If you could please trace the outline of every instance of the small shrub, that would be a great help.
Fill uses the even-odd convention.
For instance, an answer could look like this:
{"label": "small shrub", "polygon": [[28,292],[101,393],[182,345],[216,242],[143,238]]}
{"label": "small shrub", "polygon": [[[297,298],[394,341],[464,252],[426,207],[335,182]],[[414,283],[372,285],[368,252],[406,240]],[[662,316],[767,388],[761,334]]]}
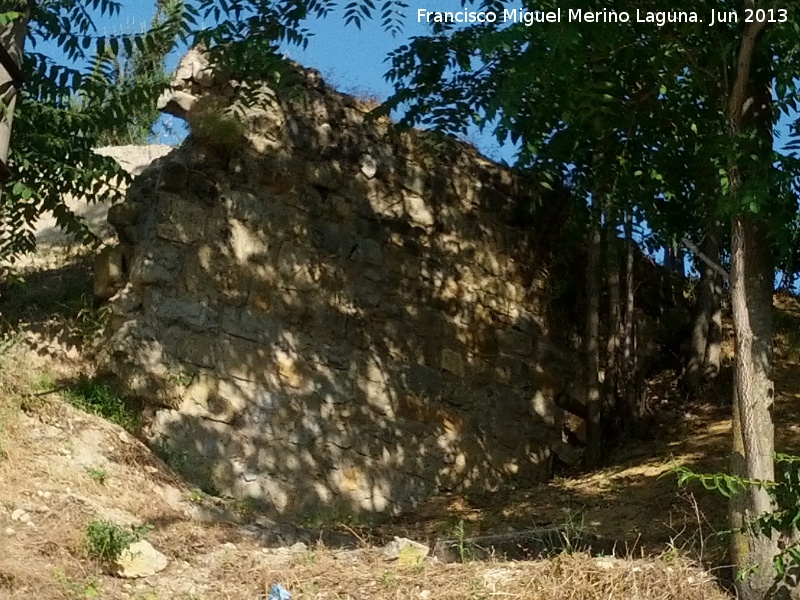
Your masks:
{"label": "small shrub", "polygon": [[134,432],[139,429],[141,420],[139,413],[127,404],[113,389],[109,384],[93,379],[82,377],[77,383],[66,390],[63,395],[70,403],[81,409],[104,418],[124,428],[129,431]]}
{"label": "small shrub", "polygon": [[90,467],[86,468],[87,473],[92,480],[103,485],[105,482],[108,474],[107,470],[103,469],[96,468]]}
{"label": "small shrub", "polygon": [[56,386],[56,378],[52,371],[48,369],[44,369],[38,372],[30,379],[30,386],[33,392],[39,393],[43,392],[47,392],[54,389]]}
{"label": "small shrub", "polygon": [[256,512],[256,507],[253,500],[250,498],[244,498],[240,499],[234,499],[232,508],[235,514],[239,517],[245,519],[249,519],[253,517]]}
{"label": "small shrub", "polygon": [[99,584],[94,580],[90,578],[78,581],[71,577],[61,569],[57,569],[55,573],[56,579],[59,583],[69,599],[83,600],[89,598],[96,598],[100,597],[100,591]]}
{"label": "small shrub", "polygon": [[228,154],[241,147],[245,133],[244,126],[241,120],[229,112],[216,105],[212,98],[200,100],[189,115],[190,132],[195,139],[213,151],[223,154]]}
{"label": "small shrub", "polygon": [[454,528],[454,534],[458,542],[458,546],[459,558],[462,563],[467,562],[472,559],[472,552],[465,542],[467,536],[464,520],[460,519],[458,523]]}
{"label": "small shrub", "polygon": [[133,527],[126,529],[109,521],[93,520],[87,526],[85,538],[85,551],[87,556],[111,563],[115,561],[130,544],[144,539],[151,528],[150,526]]}
{"label": "small shrub", "polygon": [[396,574],[390,571],[384,571],[381,576],[381,582],[385,588],[394,589],[397,585],[397,578]]}

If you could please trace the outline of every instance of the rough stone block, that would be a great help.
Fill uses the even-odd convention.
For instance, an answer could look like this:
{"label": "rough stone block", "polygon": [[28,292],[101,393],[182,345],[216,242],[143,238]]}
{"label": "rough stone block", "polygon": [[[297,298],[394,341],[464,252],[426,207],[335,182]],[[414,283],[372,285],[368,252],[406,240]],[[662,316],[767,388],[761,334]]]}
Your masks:
{"label": "rough stone block", "polygon": [[221,314],[220,324],[222,331],[232,336],[256,342],[273,342],[277,341],[282,328],[280,322],[264,314],[245,308],[224,308]]}
{"label": "rough stone block", "polygon": [[414,194],[421,196],[425,195],[427,182],[427,172],[419,166],[412,164],[407,164],[403,170],[400,180],[401,185]]}
{"label": "rough stone block", "polygon": [[459,377],[463,378],[465,374],[464,362],[462,356],[458,353],[449,349],[443,349],[441,356],[441,368]]}
{"label": "rough stone block", "polygon": [[181,267],[181,253],[175,248],[166,244],[156,244],[148,247],[141,252],[135,253],[131,267],[130,279],[136,285],[165,284],[169,285],[175,283],[177,274]]}
{"label": "rough stone block", "polygon": [[190,244],[203,238],[205,234],[206,213],[204,207],[177,197],[172,197],[168,200],[169,206],[167,219],[160,221],[156,226],[156,232],[158,236],[166,240],[186,244]]}
{"label": "rough stone block", "polygon": [[304,173],[304,178],[312,185],[331,190],[336,190],[343,186],[341,167],[336,163],[308,163]]}
{"label": "rough stone block", "polygon": [[251,229],[243,222],[236,219],[229,220],[230,234],[229,242],[231,247],[234,259],[241,265],[245,265],[254,260],[263,259],[267,255],[269,248],[269,244],[260,231]]}
{"label": "rough stone block", "polygon": [[224,376],[251,381],[270,381],[269,375],[274,372],[274,358],[270,349],[262,344],[224,334],[221,334],[219,340],[219,354],[217,368]]}
{"label": "rough stone block", "polygon": [[375,240],[369,239],[364,239],[359,242],[351,257],[354,260],[379,267],[383,264],[383,252],[381,246]]}
{"label": "rough stone block", "polygon": [[207,419],[230,423],[233,419],[233,413],[229,414],[224,405],[218,401],[217,391],[218,385],[216,378],[203,375],[194,378],[183,394],[178,410],[183,414],[189,416],[196,416]]}
{"label": "rough stone block", "polygon": [[406,212],[412,221],[424,226],[432,226],[435,221],[434,214],[422,196],[414,193],[406,193],[404,196],[404,207]]}
{"label": "rough stone block", "polygon": [[206,331],[212,329],[218,325],[218,313],[215,309],[200,301],[173,297],[163,297],[153,303],[152,309],[156,318],[166,325],[178,323],[197,331]]}
{"label": "rough stone block", "polygon": [[166,330],[167,336],[165,340],[165,344],[178,360],[192,366],[211,368],[217,363],[216,335],[209,333],[196,333],[181,327],[172,327]]}
{"label": "rough stone block", "polygon": [[301,360],[296,356],[291,355],[281,351],[278,351],[275,356],[277,372],[280,381],[292,388],[301,388],[307,383],[306,370]]}

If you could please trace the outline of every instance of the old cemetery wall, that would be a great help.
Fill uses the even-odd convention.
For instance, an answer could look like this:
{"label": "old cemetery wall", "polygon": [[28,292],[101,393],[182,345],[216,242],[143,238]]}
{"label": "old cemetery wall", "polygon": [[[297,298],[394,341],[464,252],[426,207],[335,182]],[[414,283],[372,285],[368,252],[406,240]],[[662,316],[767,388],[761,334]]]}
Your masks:
{"label": "old cemetery wall", "polygon": [[264,86],[244,112],[243,126],[219,112],[236,98],[236,84],[213,76],[197,52],[185,57],[165,106],[190,121],[192,136],[135,180],[124,203],[113,207],[108,218],[117,229],[128,278],[112,300],[112,333],[106,346],[106,366],[152,409],[147,436],[185,473],[216,492],[255,499],[285,514],[334,509],[397,512],[431,495],[449,490],[492,489],[509,481],[524,482],[548,477],[554,454],[562,451],[561,412],[553,402],[558,389],[577,378],[573,358],[552,342],[552,314],[567,311],[548,302],[555,222],[518,228],[515,213],[521,202],[540,203],[540,189],[456,140],[417,132],[397,133],[387,119],[370,119],[366,104],[328,89],[315,72],[301,72],[302,92],[276,94]]}

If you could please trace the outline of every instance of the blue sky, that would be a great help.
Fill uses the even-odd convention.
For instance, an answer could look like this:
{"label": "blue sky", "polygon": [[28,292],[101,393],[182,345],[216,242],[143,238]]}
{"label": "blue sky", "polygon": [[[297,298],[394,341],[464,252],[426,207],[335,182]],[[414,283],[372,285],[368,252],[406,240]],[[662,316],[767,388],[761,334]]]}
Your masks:
{"label": "blue sky", "polygon": [[[431,3],[418,0],[406,0],[409,6],[406,10],[407,17],[401,34],[393,37],[383,31],[378,20],[366,20],[360,30],[353,25],[345,25],[343,19],[336,14],[324,19],[311,20],[308,25],[314,35],[306,49],[295,46],[285,46],[284,51],[289,58],[320,71],[326,81],[338,90],[355,95],[369,96],[384,99],[392,92],[392,86],[383,78],[388,66],[385,59],[389,52],[407,42],[413,36],[424,35],[427,30],[425,24],[417,22],[416,13],[418,8],[431,9]],[[153,16],[155,2],[134,0],[126,2],[122,15],[113,22],[97,23],[101,33],[106,34],[139,31],[147,27]],[[498,160],[513,161],[513,148],[500,146],[493,137],[476,132],[468,137],[484,154]],[[185,128],[168,117],[162,119],[159,126],[160,136],[158,142],[177,144],[185,133]],[[459,10],[460,0],[436,0],[436,6],[440,9]],[[164,123],[171,123],[176,131],[172,133],[163,129]],[[180,56],[171,56],[168,66],[173,67]]]}
{"label": "blue sky", "polygon": [[[407,42],[411,37],[426,34],[426,24],[417,22],[417,9],[440,10],[460,10],[460,0],[406,0],[408,5],[405,23],[401,34],[394,38],[384,32],[377,20],[365,20],[361,30],[352,25],[345,26],[341,17],[334,14],[325,19],[309,21],[309,27],[314,35],[306,50],[292,45],[284,48],[286,55],[306,66],[319,70],[328,83],[340,91],[384,99],[392,92],[392,86],[383,78],[387,69],[386,56],[390,51]],[[152,0],[127,0],[122,14],[112,21],[98,22],[100,33],[108,34],[143,30],[151,21],[155,4]],[[490,135],[475,132],[468,137],[484,154],[494,159],[513,162],[514,150],[510,145],[502,146]],[[178,143],[185,134],[185,128],[172,121],[176,129],[172,132],[163,126],[171,120],[167,118],[160,121],[160,141],[167,143]],[[788,118],[784,118],[778,129],[777,143],[779,147],[785,142]],[[170,68],[180,58],[177,54],[170,58]]]}

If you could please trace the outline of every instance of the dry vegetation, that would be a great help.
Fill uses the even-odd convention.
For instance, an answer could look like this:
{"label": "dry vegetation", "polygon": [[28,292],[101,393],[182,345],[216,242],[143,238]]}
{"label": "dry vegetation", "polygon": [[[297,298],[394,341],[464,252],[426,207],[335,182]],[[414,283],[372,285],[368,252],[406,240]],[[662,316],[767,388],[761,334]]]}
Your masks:
{"label": "dry vegetation", "polygon": [[[209,498],[176,476],[138,440],[118,426],[70,405],[63,389],[92,374],[83,353],[98,317],[81,298],[90,289],[85,266],[79,259],[57,269],[52,263],[32,268],[24,287],[3,295],[1,307],[5,324],[0,372],[0,599],[254,600],[267,598],[272,583],[281,582],[297,599],[455,599],[504,598],[526,600],[571,599],[712,599],[730,597],[711,573],[726,579],[726,541],[715,533],[725,527],[725,503],[699,490],[678,490],[668,470],[676,463],[707,471],[724,469],[729,445],[729,422],[724,389],[704,403],[677,402],[672,375],[650,383],[651,399],[661,408],[648,440],[628,443],[601,472],[563,474],[548,484],[487,495],[438,497],[408,515],[370,527],[351,521],[345,527],[320,514],[317,521],[362,539],[359,550],[311,543],[291,549],[267,548],[259,516],[242,503]],[[589,556],[581,546],[567,546],[540,560],[510,562],[499,560],[446,564],[429,560],[413,568],[386,560],[378,547],[396,534],[430,544],[439,538],[567,524],[618,541],[618,558]],[[121,580],[85,553],[87,524],[99,518],[125,525],[152,525],[148,540],[170,559],[166,571],[142,580]],[[797,400],[800,396],[796,359],[800,340],[800,302],[782,295],[776,301],[778,327],[777,404],[778,448],[791,451],[799,448]],[[31,524],[11,517],[22,508]]]}
{"label": "dry vegetation", "polygon": [[[634,559],[599,558],[577,551],[542,560],[511,562],[496,561],[447,564],[431,561],[410,568],[387,560],[380,550],[365,546],[355,550],[319,546],[267,550],[242,518],[222,512],[220,518],[203,508],[215,504],[179,480],[141,444],[119,427],[76,409],[54,394],[34,396],[30,393],[41,383],[40,368],[25,349],[5,353],[1,395],[3,459],[0,463],[0,530],[4,551],[0,555],[0,599],[64,599],[94,598],[150,600],[263,599],[274,582],[281,582],[297,599],[456,599],[503,598],[528,600],[619,598],[660,599],[727,598],[712,577],[675,551],[654,557]],[[148,523],[154,526],[148,539],[171,559],[166,571],[144,580],[126,581],[109,574],[103,565],[85,556],[86,524],[99,517],[127,525]],[[26,510],[32,525],[10,519],[18,508]]]}
{"label": "dry vegetation", "polygon": [[548,560],[519,562],[475,562],[463,564],[424,564],[419,567],[404,569],[388,565],[379,558],[364,559],[348,564],[330,552],[315,552],[310,556],[295,558],[287,567],[267,569],[263,574],[270,580],[283,580],[303,599],[436,599],[449,600],[503,598],[526,600],[552,600],[568,598],[579,600],[596,600],[600,598],[653,600],[692,599],[714,600],[728,598],[708,575],[681,559],[666,561],[663,557],[634,560],[607,558],[594,558],[585,554],[565,554]]}
{"label": "dry vegetation", "polygon": [[[670,466],[662,454],[652,458],[648,446],[601,473],[558,479],[549,485],[492,496],[435,498],[415,514],[375,527],[329,523],[329,527],[355,533],[362,541],[358,550],[315,544],[287,549],[269,549],[256,524],[258,516],[242,504],[208,497],[181,480],[130,433],[100,417],[73,407],[65,389],[92,372],[80,353],[89,333],[76,326],[87,319],[85,302],[22,291],[4,303],[6,317],[24,309],[26,325],[5,338],[0,373],[0,547],[0,595],[1,599],[220,600],[265,599],[275,581],[292,591],[294,599],[430,599],[499,598],[541,600],[558,598],[661,599],[728,598],[714,579],[691,560],[698,547],[694,509],[687,510],[683,524],[667,523],[669,506],[678,498],[672,480],[656,478]],[[413,568],[387,560],[377,546],[393,535],[405,535],[424,542],[453,536],[458,522],[466,535],[563,522],[637,542],[619,551],[629,559],[596,558],[569,545],[544,560],[509,562],[499,560],[449,565],[431,559]],[[127,526],[152,525],[148,540],[169,558],[167,570],[145,579],[128,581],[114,576],[102,563],[86,555],[87,525],[98,518]],[[66,284],[75,295],[81,288],[81,269],[51,274],[54,290]],[[646,521],[640,517],[644,504],[652,505]],[[683,526],[685,537],[667,544]],[[44,309],[42,318],[34,323],[36,311]]]}

